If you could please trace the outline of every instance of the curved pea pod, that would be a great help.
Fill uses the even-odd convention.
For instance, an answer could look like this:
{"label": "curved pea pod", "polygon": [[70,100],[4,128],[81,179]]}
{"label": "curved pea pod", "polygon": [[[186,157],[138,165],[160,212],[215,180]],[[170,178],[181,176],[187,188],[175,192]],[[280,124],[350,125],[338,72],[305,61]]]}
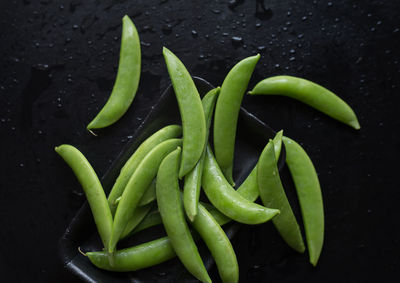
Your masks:
{"label": "curved pea pod", "polygon": [[218,223],[207,210],[199,202],[198,207],[198,214],[192,223],[192,225],[195,229],[198,232],[210,251],[216,263],[222,282],[238,282],[239,278],[239,269],[236,256],[228,237]]}
{"label": "curved pea pod", "polygon": [[140,202],[141,199],[146,190],[150,185],[153,179],[156,177],[158,169],[164,157],[181,145],[181,139],[170,139],[161,143],[151,150],[141,162],[131,177],[123,193],[115,214],[109,248],[110,253],[114,252],[115,247],[131,216]]}
{"label": "curved pea pod", "polygon": [[97,267],[106,270],[120,272],[134,271],[153,266],[159,264],[175,257],[176,255],[174,250],[168,237],[161,238],[132,247],[116,251],[113,256],[115,264],[111,265],[108,259],[108,253],[103,251],[93,252],[87,252],[86,254],[90,261]]}
{"label": "curved pea pod", "polygon": [[163,53],[167,67],[178,103],[179,108],[182,121],[183,135],[182,155],[179,172],[179,177],[180,179],[192,170],[200,159],[206,143],[206,123],[201,100],[197,89],[189,73],[182,62],[169,50],[164,47],[163,49]]}
{"label": "curved pea pod", "polygon": [[95,172],[89,162],[81,152],[73,146],[64,144],[55,148],[55,151],[61,156],[74,172],[84,191],[93,215],[96,226],[101,239],[105,248],[106,248],[107,250],[112,231],[112,225],[113,221],[111,212],[102,186]]}
{"label": "curved pea pod", "polygon": [[122,194],[130,178],[140,163],[151,150],[163,141],[174,138],[179,138],[182,134],[182,130],[181,126],[177,125],[169,125],[159,130],[148,138],[142,143],[128,160],[123,167],[118,177],[109,194],[108,199],[111,211],[114,214],[117,207],[117,200]]}
{"label": "curved pea pod", "polygon": [[214,128],[214,143],[215,157],[229,183],[234,186],[234,183],[232,174],[233,168],[234,152],[237,122],[240,108],[243,96],[247,88],[249,81],[260,56],[258,53],[256,56],[252,56],[244,59],[235,65],[230,71],[222,84],[220,94],[217,101],[215,109]]}
{"label": "curved pea pod", "polygon": [[257,84],[249,94],[254,95],[280,95],[289,97],[300,101],[316,109],[337,120],[346,124],[355,129],[360,129],[360,125],[355,113],[349,105],[339,97],[327,89],[313,82],[300,78],[289,76],[275,76],[263,80]]}
{"label": "curved pea pod", "polygon": [[257,167],[258,185],[259,190],[262,202],[267,207],[279,209],[281,213],[272,219],[274,225],[286,243],[295,250],[301,253],[305,251],[305,246],[302,237],[299,225],[292,210],[289,202],[287,198],[279,176],[279,172],[276,163],[274,145],[273,141],[271,140],[264,149],[259,159]]}
{"label": "curved pea pod", "polygon": [[120,56],[118,71],[115,83],[111,94],[107,102],[102,109],[86,128],[89,130],[103,128],[108,126],[116,122],[125,114],[132,102],[136,94],[139,84],[141,69],[141,53],[139,36],[135,26],[129,17],[125,15],[122,20],[122,32]]}
{"label": "curved pea pod", "polygon": [[185,218],[181,195],[178,180],[178,173],[180,153],[180,148],[177,149],[165,157],[160,166],[157,174],[156,193],[159,210],[165,230],[177,255],[182,263],[191,274],[199,280],[203,282],[212,282],[205,268],[187,224]]}
{"label": "curved pea pod", "polygon": [[270,209],[254,203],[244,198],[236,191],[232,187],[225,178],[212,153],[210,146],[207,146],[207,148],[202,183],[203,189],[211,203],[224,214],[235,221],[247,224],[258,224],[266,222],[273,218],[275,215],[279,214],[279,210],[275,209]]}
{"label": "curved pea pod", "polygon": [[[190,221],[193,221],[197,214],[198,202],[199,200],[201,183],[203,167],[204,167],[205,148],[199,161],[193,169],[185,176],[184,181],[183,197],[184,207],[187,215]],[[220,89],[219,87],[210,91],[203,97],[202,102],[205,116],[206,120],[206,140],[208,140],[209,133],[209,129],[211,124],[212,116],[216,100],[219,93]]]}
{"label": "curved pea pod", "polygon": [[317,174],[310,158],[301,146],[293,140],[284,136],[283,139],[286,151],[286,163],[292,176],[295,186],[301,210],[304,226],[310,261],[315,266],[317,263],[323,246],[324,234],[324,213],[322,195]]}

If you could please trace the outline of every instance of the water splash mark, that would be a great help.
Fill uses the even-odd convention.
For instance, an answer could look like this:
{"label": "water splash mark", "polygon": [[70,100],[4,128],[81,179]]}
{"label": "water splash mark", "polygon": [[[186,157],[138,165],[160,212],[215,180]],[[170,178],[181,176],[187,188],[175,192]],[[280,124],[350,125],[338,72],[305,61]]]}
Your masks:
{"label": "water splash mark", "polygon": [[258,19],[263,20],[268,20],[272,18],[273,14],[271,8],[265,6],[264,1],[265,0],[257,0],[256,3],[256,8],[255,15]]}
{"label": "water splash mark", "polygon": [[31,67],[31,75],[29,80],[22,92],[23,99],[20,119],[21,127],[24,129],[29,129],[32,125],[32,108],[34,103],[45,90],[51,85],[52,81],[50,74],[51,69],[48,65],[44,64],[38,64]]}

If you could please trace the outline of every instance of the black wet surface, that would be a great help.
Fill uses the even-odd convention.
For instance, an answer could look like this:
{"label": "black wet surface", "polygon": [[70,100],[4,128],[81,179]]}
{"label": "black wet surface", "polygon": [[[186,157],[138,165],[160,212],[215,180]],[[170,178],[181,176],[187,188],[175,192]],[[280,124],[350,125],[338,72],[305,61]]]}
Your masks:
{"label": "black wet surface", "polygon": [[[53,150],[57,144],[70,143],[78,147],[87,157],[99,175],[103,175],[154,104],[169,81],[161,53],[162,46],[167,46],[183,61],[193,75],[200,76],[218,86],[231,67],[240,59],[258,53],[262,56],[249,86],[268,76],[282,74],[301,76],[319,83],[335,92],[349,103],[358,115],[362,129],[357,132],[300,103],[283,98],[269,97],[245,97],[243,104],[247,109],[276,130],[283,128],[287,135],[302,143],[314,162],[320,177],[326,214],[326,235],[324,247],[318,267],[312,269],[305,255],[298,255],[286,248],[270,224],[242,228],[233,241],[239,261],[242,282],[354,282],[389,281],[400,274],[398,213],[399,185],[397,164],[400,142],[400,121],[397,115],[399,86],[400,30],[399,17],[400,5],[398,1],[241,1],[77,1],[2,1],[0,5],[0,133],[2,148],[0,215],[0,270],[5,282],[71,282],[80,281],[65,271],[57,254],[57,241],[85,199],[76,180]],[[118,123],[100,132],[98,138],[91,135],[84,129],[106,100],[112,88],[117,69],[122,17],[125,13],[129,15],[137,26],[142,43],[142,79],[132,107]],[[291,180],[283,178],[289,189]]]}

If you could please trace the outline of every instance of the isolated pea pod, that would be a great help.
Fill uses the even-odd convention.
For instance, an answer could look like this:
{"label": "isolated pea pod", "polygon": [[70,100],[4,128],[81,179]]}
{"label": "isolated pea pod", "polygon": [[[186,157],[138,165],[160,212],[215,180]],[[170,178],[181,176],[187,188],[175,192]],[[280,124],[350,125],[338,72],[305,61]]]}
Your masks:
{"label": "isolated pea pod", "polygon": [[272,219],[274,225],[287,244],[298,252],[303,253],[305,249],[305,246],[302,237],[299,225],[292,210],[289,202],[287,198],[279,176],[279,171],[276,164],[274,145],[273,141],[271,140],[264,149],[259,159],[257,167],[258,186],[262,202],[267,207],[279,209],[281,213]]}
{"label": "isolated pea pod", "polygon": [[182,155],[179,172],[179,178],[181,179],[195,167],[201,156],[206,143],[206,124],[202,105],[199,93],[189,73],[182,62],[169,50],[164,47],[163,49],[163,53],[167,67],[178,103],[179,109],[181,115],[183,132],[183,138]]}
{"label": "isolated pea pod", "polygon": [[131,177],[123,193],[120,201],[117,207],[113,223],[112,233],[108,247],[110,253],[114,252],[116,245],[133,213],[138,205],[143,195],[150,185],[153,180],[157,175],[157,171],[163,159],[167,155],[182,143],[181,139],[170,139],[161,143],[151,150],[141,162]]}
{"label": "isolated pea pod", "polygon": [[290,97],[309,105],[314,108],[337,120],[342,122],[356,129],[360,129],[360,125],[354,112],[348,104],[332,92],[325,88],[313,82],[300,78],[289,76],[275,76],[263,80],[257,84],[249,94],[254,95],[281,95]]}
{"label": "isolated pea pod", "polygon": [[215,157],[221,169],[229,183],[234,187],[234,182],[232,174],[233,168],[234,152],[237,122],[242,99],[254,69],[261,55],[257,54],[256,56],[249,57],[244,59],[235,65],[230,71],[222,84],[220,94],[217,101],[215,109],[214,128],[214,144]]}
{"label": "isolated pea pod", "polygon": [[107,102],[102,109],[86,128],[89,130],[103,128],[108,126],[114,123],[120,119],[128,109],[132,102],[136,94],[139,84],[141,69],[141,53],[139,36],[135,26],[129,17],[125,15],[122,20],[122,31],[120,57],[118,71],[115,83],[111,94]]}
{"label": "isolated pea pod", "polygon": [[156,188],[157,202],[164,227],[174,249],[181,262],[192,275],[202,282],[212,282],[204,265],[185,219],[185,215],[178,180],[179,158],[182,149],[178,148],[166,156],[162,162],[158,170]]}
{"label": "isolated pea pod", "polygon": [[282,139],[284,143],[286,151],[286,163],[292,176],[295,186],[301,210],[304,226],[310,261],[315,266],[317,263],[323,246],[324,234],[324,215],[322,195],[317,174],[311,160],[301,146],[293,140],[284,136]]}
{"label": "isolated pea pod", "polygon": [[107,249],[112,232],[112,215],[102,186],[95,172],[89,162],[79,150],[72,146],[64,144],[55,148],[55,151],[61,156],[74,172],[84,191],[90,207],[101,239],[105,248]]}
{"label": "isolated pea pod", "polygon": [[109,194],[108,199],[111,211],[114,215],[117,207],[117,199],[120,198],[130,178],[140,163],[151,150],[159,144],[164,141],[169,139],[176,138],[180,137],[182,133],[182,128],[178,125],[169,125],[159,130],[144,141],[137,149],[128,160],[122,168],[120,173]]}
{"label": "isolated pea pod", "polygon": [[[205,152],[206,148],[204,147],[203,153],[195,167],[185,176],[184,180],[183,197],[184,207],[187,215],[190,221],[193,221],[197,213],[198,204],[200,193],[202,175],[204,164]],[[204,113],[206,121],[206,140],[208,140],[209,132],[210,127],[213,114],[214,106],[220,90],[220,88],[215,88],[207,93],[203,98],[202,103],[204,109]]]}

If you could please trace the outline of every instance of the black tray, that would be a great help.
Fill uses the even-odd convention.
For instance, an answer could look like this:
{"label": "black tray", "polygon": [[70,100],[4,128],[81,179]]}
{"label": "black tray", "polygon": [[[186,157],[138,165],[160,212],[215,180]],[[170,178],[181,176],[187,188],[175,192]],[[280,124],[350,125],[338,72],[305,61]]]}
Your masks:
{"label": "black tray", "polygon": [[[197,282],[185,269],[178,259],[174,259],[157,266],[134,272],[121,273],[105,271],[97,268],[84,256],[78,250],[78,246],[84,251],[100,250],[102,246],[95,227],[87,201],[80,209],[69,225],[59,242],[59,252],[65,267],[87,282]],[[178,107],[172,86],[169,86],[164,92],[157,103],[143,122],[136,130],[131,140],[111,165],[109,169],[101,179],[104,189],[108,193],[112,186],[122,167],[140,144],[153,133],[164,126],[171,124],[181,124]],[[241,184],[255,165],[262,150],[270,138],[274,137],[275,133],[272,129],[241,107],[238,123],[237,137],[235,151],[235,160],[234,175],[237,186]],[[132,239],[121,243],[120,247],[125,247],[148,241],[166,235],[161,227],[139,233]],[[197,77],[193,77],[199,92],[202,96],[214,87],[206,81]],[[201,243],[199,249],[205,265],[209,270],[213,265],[213,259],[204,246]],[[228,237],[232,238],[238,229],[240,224],[234,223],[224,227]],[[283,168],[285,157],[284,145],[280,156],[279,168]]]}

